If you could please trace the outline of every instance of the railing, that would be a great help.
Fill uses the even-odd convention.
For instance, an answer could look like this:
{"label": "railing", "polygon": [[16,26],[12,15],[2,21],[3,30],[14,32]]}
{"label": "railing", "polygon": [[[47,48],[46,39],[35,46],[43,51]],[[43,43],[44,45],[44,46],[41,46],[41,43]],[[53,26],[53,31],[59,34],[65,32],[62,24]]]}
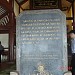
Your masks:
{"label": "railing", "polygon": [[9,51],[4,51],[3,53],[2,51],[1,58],[2,63],[3,62],[8,61],[8,55]]}
{"label": "railing", "polygon": [[9,17],[7,16],[10,14],[7,15],[0,19],[0,25],[1,25],[4,26],[2,25],[6,26],[7,25],[9,21]]}

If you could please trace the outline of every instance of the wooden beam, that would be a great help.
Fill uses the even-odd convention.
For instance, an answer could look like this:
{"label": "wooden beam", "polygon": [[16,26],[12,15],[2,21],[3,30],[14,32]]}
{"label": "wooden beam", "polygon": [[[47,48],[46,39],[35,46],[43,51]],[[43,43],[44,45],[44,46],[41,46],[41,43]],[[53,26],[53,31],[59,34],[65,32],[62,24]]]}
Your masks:
{"label": "wooden beam", "polygon": [[71,3],[75,1],[73,0],[66,0]]}
{"label": "wooden beam", "polygon": [[24,11],[27,9],[23,9],[21,5],[20,8]]}
{"label": "wooden beam", "polygon": [[0,30],[0,34],[4,34],[10,32],[7,30]]}
{"label": "wooden beam", "polygon": [[21,2],[20,5],[21,5],[27,2],[29,0],[25,0]]}
{"label": "wooden beam", "polygon": [[19,2],[16,0],[15,0],[19,6],[20,6]]}
{"label": "wooden beam", "polygon": [[66,20],[73,20],[73,17],[66,17]]}
{"label": "wooden beam", "polygon": [[71,7],[72,7],[72,4],[71,4],[68,9],[68,13],[69,12]]}
{"label": "wooden beam", "polygon": [[19,4],[17,0],[15,0],[19,6],[19,13],[20,11],[20,7],[24,12],[24,10],[20,4]]}

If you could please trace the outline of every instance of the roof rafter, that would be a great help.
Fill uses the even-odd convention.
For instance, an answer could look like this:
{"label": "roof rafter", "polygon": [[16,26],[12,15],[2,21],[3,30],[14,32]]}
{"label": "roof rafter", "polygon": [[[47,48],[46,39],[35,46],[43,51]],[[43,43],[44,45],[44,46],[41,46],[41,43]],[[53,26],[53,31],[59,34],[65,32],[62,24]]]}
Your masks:
{"label": "roof rafter", "polygon": [[9,3],[5,0],[0,0],[0,4],[4,9],[8,11],[8,12],[13,11]]}
{"label": "roof rafter", "polygon": [[0,16],[0,19],[7,15],[9,13],[7,12],[5,13]]}
{"label": "roof rafter", "polygon": [[15,0],[21,9],[24,11],[24,10],[20,4],[17,0]]}

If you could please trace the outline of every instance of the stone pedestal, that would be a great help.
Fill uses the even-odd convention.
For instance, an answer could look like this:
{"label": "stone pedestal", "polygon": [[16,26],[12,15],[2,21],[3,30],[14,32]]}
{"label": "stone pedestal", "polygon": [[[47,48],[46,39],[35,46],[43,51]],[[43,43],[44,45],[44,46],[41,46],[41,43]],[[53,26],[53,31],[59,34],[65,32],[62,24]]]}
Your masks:
{"label": "stone pedestal", "polygon": [[10,75],[18,75],[18,73],[16,72],[10,72]]}
{"label": "stone pedestal", "polygon": [[63,74],[65,75],[71,75],[73,74],[69,71],[65,73]]}

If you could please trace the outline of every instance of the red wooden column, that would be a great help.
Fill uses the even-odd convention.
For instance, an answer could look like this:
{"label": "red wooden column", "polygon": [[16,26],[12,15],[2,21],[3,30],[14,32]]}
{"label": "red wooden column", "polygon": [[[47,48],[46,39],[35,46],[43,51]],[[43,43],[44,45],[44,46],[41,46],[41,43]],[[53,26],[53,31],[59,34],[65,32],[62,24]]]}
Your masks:
{"label": "red wooden column", "polygon": [[13,61],[14,59],[14,35],[13,28],[10,28],[9,35],[9,61]]}
{"label": "red wooden column", "polygon": [[14,34],[15,28],[16,26],[14,25],[16,25],[15,22],[14,7],[14,0],[9,0],[9,4],[10,4],[12,10],[11,11],[9,14],[9,18],[10,22],[9,27],[9,61],[13,61],[14,59],[14,36],[15,38]]}
{"label": "red wooden column", "polygon": [[75,22],[73,22],[72,26],[73,24],[73,30],[75,30]]}
{"label": "red wooden column", "polygon": [[15,35],[14,37],[15,29],[16,25],[15,27],[16,24],[15,23],[14,13],[12,13],[14,12],[10,13],[10,18],[9,31],[9,47],[10,45],[9,50],[9,61],[13,61],[14,59],[14,39]]}

